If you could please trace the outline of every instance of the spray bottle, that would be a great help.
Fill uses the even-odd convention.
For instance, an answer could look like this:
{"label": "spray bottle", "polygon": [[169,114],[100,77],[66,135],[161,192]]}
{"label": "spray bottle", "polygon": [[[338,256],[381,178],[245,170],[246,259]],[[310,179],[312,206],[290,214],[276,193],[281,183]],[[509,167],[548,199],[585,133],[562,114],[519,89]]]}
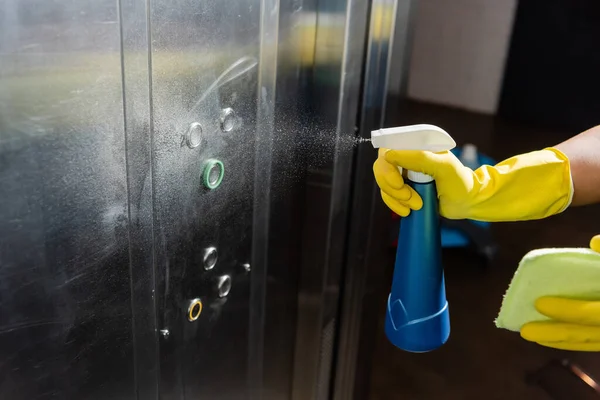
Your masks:
{"label": "spray bottle", "polygon": [[[437,192],[433,177],[416,171],[407,171],[406,177],[410,186],[420,195],[423,201],[423,207],[401,220],[392,286],[388,300],[385,331],[390,342],[400,349],[411,352],[428,352],[440,347],[449,339],[450,329],[449,315],[441,256],[441,236]],[[450,150],[456,146],[455,141],[441,128],[431,125],[415,125],[382,129],[371,132],[372,145],[376,148],[385,148],[393,150],[420,150],[436,152]]]}

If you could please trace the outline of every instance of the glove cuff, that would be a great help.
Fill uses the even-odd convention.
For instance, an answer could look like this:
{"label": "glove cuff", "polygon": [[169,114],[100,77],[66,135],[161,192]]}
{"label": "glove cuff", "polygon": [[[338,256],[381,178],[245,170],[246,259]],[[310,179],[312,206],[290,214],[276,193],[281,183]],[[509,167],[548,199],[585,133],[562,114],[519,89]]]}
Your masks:
{"label": "glove cuff", "polygon": [[553,148],[548,148],[515,156],[501,162],[494,166],[483,166],[474,171],[475,182],[474,189],[474,195],[469,202],[468,213],[470,219],[492,222],[511,221],[521,221],[542,219],[562,212],[568,208],[572,201],[573,195],[573,186],[569,161],[565,154]]}
{"label": "glove cuff", "polygon": [[574,186],[571,171],[569,158],[561,151],[553,147],[549,147],[543,150],[549,151],[555,154],[561,160],[565,161],[566,169],[565,173],[568,177],[569,181],[569,195],[568,200],[564,206],[556,213],[558,214],[564,212],[568,208],[569,208],[572,202],[574,194]]}

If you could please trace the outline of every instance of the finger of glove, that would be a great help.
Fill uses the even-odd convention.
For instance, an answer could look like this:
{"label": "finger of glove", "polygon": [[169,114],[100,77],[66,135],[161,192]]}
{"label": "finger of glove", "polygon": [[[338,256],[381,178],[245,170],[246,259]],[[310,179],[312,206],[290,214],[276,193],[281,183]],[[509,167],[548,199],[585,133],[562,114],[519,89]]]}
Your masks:
{"label": "finger of glove", "polygon": [[393,211],[398,215],[402,217],[405,217],[409,215],[411,210],[409,207],[397,200],[386,194],[385,192],[381,191],[381,196],[385,204]]}
{"label": "finger of glove", "polygon": [[584,343],[559,342],[535,342],[540,345],[551,348],[562,350],[570,351],[593,352],[600,352],[600,342]]}
{"label": "finger of glove", "polygon": [[411,192],[409,188],[405,183],[397,167],[389,163],[383,158],[378,158],[373,165],[373,170],[376,181],[381,190],[382,190],[392,197],[399,200],[404,201],[408,200],[411,196]]}
{"label": "finger of glove", "polygon": [[532,322],[525,325],[521,328],[521,337],[529,341],[537,342],[556,343],[585,343],[596,342],[600,343],[600,327],[580,325],[551,321],[544,321],[542,322]]}
{"label": "finger of glove", "polygon": [[600,301],[588,301],[569,299],[554,297],[542,297],[536,301],[535,306],[538,312],[550,318],[558,321],[586,325],[600,326]]}
{"label": "finger of glove", "polygon": [[420,210],[423,206],[423,201],[419,194],[411,187],[407,186],[410,192],[410,197],[407,201],[403,201],[398,199],[391,196],[383,190],[381,190],[381,195],[386,205],[394,211],[401,216],[406,216],[409,214],[403,215],[395,210],[401,210],[404,208],[411,210]]}
{"label": "finger of glove", "polygon": [[443,162],[443,161],[439,155],[435,153],[424,151],[403,150],[401,151],[392,150],[385,153],[385,159],[394,166],[401,167],[408,170],[419,172],[435,177]]}
{"label": "finger of glove", "polygon": [[590,242],[590,248],[595,251],[598,252],[600,252],[600,235],[597,235],[593,237]]}
{"label": "finger of glove", "polygon": [[408,190],[409,188],[410,196],[408,200],[404,202],[411,210],[420,210],[423,206],[423,201],[420,195],[411,187],[407,185]]}

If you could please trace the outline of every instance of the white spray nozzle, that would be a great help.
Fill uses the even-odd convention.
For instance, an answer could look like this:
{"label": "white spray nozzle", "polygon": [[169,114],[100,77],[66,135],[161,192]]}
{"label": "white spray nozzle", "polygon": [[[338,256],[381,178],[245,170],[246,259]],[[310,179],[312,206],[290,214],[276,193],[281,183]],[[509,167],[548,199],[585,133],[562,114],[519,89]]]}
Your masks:
{"label": "white spray nozzle", "polygon": [[[385,148],[393,150],[416,150],[437,152],[451,150],[457,145],[449,134],[443,129],[433,125],[425,124],[418,125],[414,125],[381,129],[371,132],[371,142],[374,148]],[[434,179],[430,176],[416,171],[407,171],[407,178],[413,182],[424,183],[430,182]]]}
{"label": "white spray nozzle", "polygon": [[371,142],[374,148],[385,148],[395,150],[419,150],[437,152],[451,150],[457,145],[449,134],[443,129],[433,125],[423,124],[418,125],[414,125],[380,129],[371,132]]}

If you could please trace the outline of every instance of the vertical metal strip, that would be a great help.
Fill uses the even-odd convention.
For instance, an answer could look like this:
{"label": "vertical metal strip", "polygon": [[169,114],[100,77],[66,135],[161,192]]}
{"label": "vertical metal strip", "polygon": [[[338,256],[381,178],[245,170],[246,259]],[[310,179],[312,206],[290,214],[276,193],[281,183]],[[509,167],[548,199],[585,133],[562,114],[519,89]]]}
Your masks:
{"label": "vertical metal strip", "polygon": [[[379,121],[375,128],[383,127],[385,119],[385,114],[388,94],[392,60],[392,51],[394,43],[395,31],[397,18],[398,4],[398,0],[387,0],[385,3],[386,8],[392,12],[386,13],[386,20],[382,27],[381,39],[384,43],[381,49],[380,59],[385,68],[384,78],[380,88],[381,103]],[[387,41],[383,39],[387,37]]]}
{"label": "vertical metal strip", "polygon": [[[359,114],[359,108],[363,70],[364,56],[368,60],[371,49],[370,44],[366,48],[364,38],[368,34],[369,20],[370,2],[359,0],[349,0],[343,61],[344,77],[340,90],[341,95],[346,94],[340,101],[338,127],[346,125],[338,135],[338,143],[343,140],[343,134],[355,137],[356,125],[361,120],[355,116],[351,118],[348,116]],[[354,159],[354,149],[346,149],[346,154],[336,151],[336,163],[334,173],[334,188],[333,195],[347,195],[345,212],[347,221],[344,225],[346,233],[351,225],[350,217],[351,203],[351,189],[350,180],[352,176],[352,167]],[[331,381],[330,398],[337,399],[350,399],[354,393],[345,387],[339,388],[340,376],[347,376],[347,365],[339,360],[350,350],[345,348],[345,341],[343,336],[354,332],[346,332],[347,326],[346,321],[342,318],[338,318],[335,367]],[[346,304],[344,300],[349,289],[345,284],[348,274],[352,273],[344,254],[340,256],[340,262],[345,262],[341,285],[342,289],[338,309],[342,309]],[[355,85],[352,90],[353,98],[349,98],[347,84]],[[352,386],[351,382],[341,379],[347,387]],[[342,248],[347,251],[347,240]],[[353,81],[346,82],[349,76]],[[347,126],[350,121],[353,126]],[[356,47],[359,42],[361,47]],[[340,179],[341,174],[344,178]]]}
{"label": "vertical metal strip", "polygon": [[[376,258],[374,252],[381,251],[381,239],[375,229],[380,218],[376,202],[378,197],[370,167],[377,153],[369,146],[361,146],[358,151],[356,162],[355,186],[353,191],[350,231],[347,248],[346,271],[343,302],[340,314],[341,326],[338,341],[338,356],[333,399],[363,399],[368,389],[364,389],[371,377],[365,376],[358,378],[356,370],[360,367],[361,374],[368,374],[369,367],[362,364],[371,360],[358,360],[363,355],[369,356],[370,343],[365,343],[362,337],[363,313],[369,313],[368,324],[375,324],[369,329],[370,333],[377,329],[376,318],[371,318],[375,310],[363,309],[367,282],[369,282],[369,269],[373,267],[372,262]],[[411,0],[374,0],[372,4],[363,85],[362,107],[360,113],[360,136],[369,138],[371,130],[382,127],[384,123],[392,54],[393,39],[400,9],[404,18],[400,22],[407,23]],[[403,8],[398,7],[398,1],[403,1]],[[400,40],[406,40],[406,33]]]}
{"label": "vertical metal strip", "polygon": [[[388,73],[386,79],[386,85],[389,94],[399,95],[401,97],[406,96],[408,85],[409,64],[414,32],[414,24],[415,20],[414,16],[416,7],[416,0],[397,0],[394,23],[392,40],[389,51],[391,55],[388,59]],[[398,78],[392,80],[392,73]],[[386,104],[383,105],[386,109]],[[386,117],[384,112],[383,117]]]}
{"label": "vertical metal strip", "polygon": [[271,190],[272,156],[277,67],[279,20],[279,0],[261,0],[260,39],[259,71],[257,105],[257,117],[255,141],[255,161],[252,260],[249,333],[249,346],[248,363],[249,367],[248,380],[249,398],[254,399],[261,399],[264,379],[263,374],[264,342],[266,283],[268,263],[268,254]]}
{"label": "vertical metal strip", "polygon": [[[354,160],[354,147],[347,144],[353,143],[356,133],[357,115],[359,107],[362,71],[365,50],[364,39],[366,32],[369,2],[364,0],[347,0],[344,31],[337,119],[336,128],[336,141],[333,170],[332,185],[325,266],[327,270],[337,271],[338,277],[338,286],[342,286],[346,238],[349,221],[350,197],[352,173],[352,167]],[[334,384],[335,374],[334,359],[326,365],[319,365],[319,369],[328,368],[329,381],[319,383],[325,385],[328,399],[335,388]],[[336,310],[340,307],[341,298],[338,297],[334,306]],[[335,332],[339,330],[339,319],[336,319]]]}
{"label": "vertical metal strip", "polygon": [[328,206],[326,232],[323,238],[324,246],[320,262],[303,269],[299,300],[298,323],[296,344],[295,365],[292,398],[302,400],[309,398],[320,399],[330,398],[335,356],[334,336],[338,326],[337,311],[340,300],[338,289],[341,285],[349,213],[355,133],[360,97],[360,89],[369,0],[322,0],[317,3],[316,34],[314,69],[316,78],[313,82],[315,93],[322,91],[327,100],[317,99],[316,104],[321,107],[326,120],[324,125],[325,129],[335,126],[335,147],[332,154],[331,180],[324,178],[331,187],[328,198]]}
{"label": "vertical metal strip", "polygon": [[155,296],[155,269],[153,243],[153,220],[154,216],[152,154],[151,70],[150,32],[148,13],[149,2],[142,0],[118,0],[121,35],[121,55],[125,134],[128,199],[130,275],[131,283],[131,303],[133,319],[132,324],[134,343],[134,374],[137,399],[158,399],[159,371],[157,328]]}

